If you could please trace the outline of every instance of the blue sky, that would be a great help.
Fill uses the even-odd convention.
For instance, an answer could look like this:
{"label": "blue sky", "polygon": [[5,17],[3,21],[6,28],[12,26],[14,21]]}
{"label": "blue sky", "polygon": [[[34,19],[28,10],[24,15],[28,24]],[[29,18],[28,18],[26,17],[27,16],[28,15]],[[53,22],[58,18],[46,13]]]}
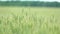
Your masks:
{"label": "blue sky", "polygon": [[[55,1],[60,2],[60,0],[20,0],[23,1],[43,1],[48,2],[46,1],[50,2],[54,2]],[[1,1],[8,1],[6,0],[0,0]],[[8,0],[10,1],[12,0]]]}

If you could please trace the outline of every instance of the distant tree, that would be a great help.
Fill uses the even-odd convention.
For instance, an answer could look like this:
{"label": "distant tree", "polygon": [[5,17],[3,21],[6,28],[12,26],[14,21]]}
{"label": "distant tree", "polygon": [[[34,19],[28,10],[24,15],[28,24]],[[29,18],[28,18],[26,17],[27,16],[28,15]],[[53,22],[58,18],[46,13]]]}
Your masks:
{"label": "distant tree", "polygon": [[10,0],[13,1],[15,0]]}
{"label": "distant tree", "polygon": [[15,1],[19,1],[21,0],[17,0]]}

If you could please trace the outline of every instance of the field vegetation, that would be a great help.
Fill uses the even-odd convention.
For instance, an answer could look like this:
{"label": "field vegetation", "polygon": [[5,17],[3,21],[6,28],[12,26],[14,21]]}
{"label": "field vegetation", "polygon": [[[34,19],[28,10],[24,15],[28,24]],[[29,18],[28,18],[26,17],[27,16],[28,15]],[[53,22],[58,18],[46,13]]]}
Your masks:
{"label": "field vegetation", "polygon": [[60,34],[60,8],[44,7],[0,7],[0,34]]}

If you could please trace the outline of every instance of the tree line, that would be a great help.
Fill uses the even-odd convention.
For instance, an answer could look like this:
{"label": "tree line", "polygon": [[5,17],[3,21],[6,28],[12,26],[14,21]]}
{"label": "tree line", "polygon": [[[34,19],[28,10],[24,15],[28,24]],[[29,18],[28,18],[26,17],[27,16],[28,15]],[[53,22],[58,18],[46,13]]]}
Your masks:
{"label": "tree line", "polygon": [[60,2],[48,2],[36,1],[0,1],[0,6],[32,6],[43,7],[60,7]]}

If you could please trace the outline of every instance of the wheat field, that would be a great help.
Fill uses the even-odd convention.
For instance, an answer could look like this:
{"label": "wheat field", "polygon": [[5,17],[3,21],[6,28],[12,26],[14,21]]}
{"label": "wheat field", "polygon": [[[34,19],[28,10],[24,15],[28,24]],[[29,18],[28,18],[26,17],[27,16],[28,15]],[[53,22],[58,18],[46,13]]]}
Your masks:
{"label": "wheat field", "polygon": [[60,8],[48,7],[0,7],[0,34],[60,34]]}

